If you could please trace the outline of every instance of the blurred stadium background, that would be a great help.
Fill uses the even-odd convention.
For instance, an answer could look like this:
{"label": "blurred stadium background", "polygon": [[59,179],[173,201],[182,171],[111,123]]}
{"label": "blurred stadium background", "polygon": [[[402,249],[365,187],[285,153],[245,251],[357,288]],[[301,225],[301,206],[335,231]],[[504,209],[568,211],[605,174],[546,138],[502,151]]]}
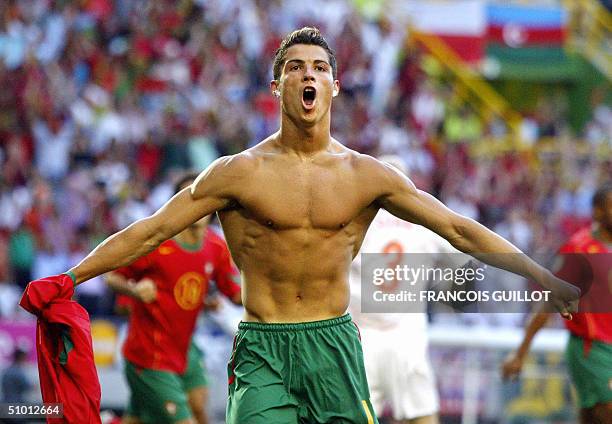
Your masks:
{"label": "blurred stadium background", "polygon": [[[353,149],[370,154],[397,153],[408,162],[412,180],[456,210],[476,219],[546,261],[573,231],[589,222],[591,197],[597,185],[612,176],[612,5],[609,0],[455,1],[379,0],[73,0],[1,0],[0,11],[0,370],[8,365],[16,346],[30,350],[28,373],[37,382],[33,345],[35,321],[16,306],[24,285],[32,279],[65,271],[106,236],[157,209],[171,194],[172,184],[185,169],[201,170],[220,155],[238,153],[278,128],[278,104],[268,91],[274,50],[286,32],[304,25],[318,25],[338,55],[341,95],[333,101],[333,135]],[[559,321],[537,338],[530,364],[520,382],[502,383],[497,369],[503,356],[519,342],[524,313],[509,315],[431,315],[431,354],[438,379],[443,423],[575,423],[574,398],[564,368],[562,352],[566,336]],[[91,313],[96,357],[103,390],[103,409],[122,410],[128,397],[121,373],[119,337],[126,322],[113,314],[113,297],[100,278],[78,287],[78,299]],[[229,356],[232,329],[241,313],[227,305],[219,314],[203,317],[196,337],[205,350],[213,381],[211,415],[223,423],[226,392],[225,362]],[[40,398],[36,385],[29,394],[32,400]]]}

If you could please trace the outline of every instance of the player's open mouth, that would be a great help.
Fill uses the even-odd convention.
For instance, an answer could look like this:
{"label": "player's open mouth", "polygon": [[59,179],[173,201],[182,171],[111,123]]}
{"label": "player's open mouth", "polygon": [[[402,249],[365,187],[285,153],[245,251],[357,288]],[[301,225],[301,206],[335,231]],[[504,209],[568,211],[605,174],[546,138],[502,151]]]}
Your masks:
{"label": "player's open mouth", "polygon": [[313,108],[315,103],[316,95],[316,89],[313,87],[305,87],[303,92],[302,99],[303,107],[307,110],[309,110]]}

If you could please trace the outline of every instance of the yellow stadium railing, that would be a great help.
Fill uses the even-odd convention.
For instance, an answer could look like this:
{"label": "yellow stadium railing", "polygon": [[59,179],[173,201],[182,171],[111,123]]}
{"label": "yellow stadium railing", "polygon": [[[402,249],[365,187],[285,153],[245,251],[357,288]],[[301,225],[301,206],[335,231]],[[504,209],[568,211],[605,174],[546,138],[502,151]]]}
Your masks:
{"label": "yellow stadium railing", "polygon": [[486,82],[479,73],[466,66],[458,55],[438,36],[417,31],[410,27],[410,37],[415,41],[423,46],[447,69],[454,75],[459,85],[455,91],[473,106],[486,123],[494,116],[502,119],[509,129],[511,143],[516,147],[521,144],[520,129],[522,118],[520,114],[513,110],[509,103]]}
{"label": "yellow stadium railing", "polygon": [[[594,145],[585,140],[568,137],[549,137],[541,138],[532,145],[522,143],[518,145],[508,138],[500,138],[486,137],[469,145],[469,153],[472,158],[478,160],[495,160],[501,156],[512,153],[520,155],[529,165],[537,168],[543,158],[566,158],[590,160],[597,162],[604,162],[609,160],[612,156],[612,146],[607,143],[601,143]],[[558,161],[560,166],[562,162]]]}
{"label": "yellow stadium railing", "polygon": [[612,15],[598,0],[564,0],[563,3],[569,14],[568,27],[568,35],[567,48],[584,56],[605,75],[608,79],[612,81]]}

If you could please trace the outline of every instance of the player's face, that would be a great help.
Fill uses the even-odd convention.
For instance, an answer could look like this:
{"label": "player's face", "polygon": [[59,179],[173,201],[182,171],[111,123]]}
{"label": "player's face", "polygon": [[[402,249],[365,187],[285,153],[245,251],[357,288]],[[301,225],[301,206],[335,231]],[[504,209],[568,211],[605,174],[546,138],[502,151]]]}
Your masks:
{"label": "player's face", "polygon": [[612,233],[612,193],[608,193],[606,197],[602,208],[596,208],[595,213],[595,220],[598,221],[601,226],[605,228],[608,232]]}
{"label": "player's face", "polygon": [[282,113],[287,115],[294,122],[299,122],[309,125],[313,125],[320,121],[330,110],[332,97],[339,92],[339,82],[333,79],[332,70],[326,50],[319,46],[298,44],[290,47],[287,51],[283,68],[279,81],[271,81],[271,88],[280,92]]}

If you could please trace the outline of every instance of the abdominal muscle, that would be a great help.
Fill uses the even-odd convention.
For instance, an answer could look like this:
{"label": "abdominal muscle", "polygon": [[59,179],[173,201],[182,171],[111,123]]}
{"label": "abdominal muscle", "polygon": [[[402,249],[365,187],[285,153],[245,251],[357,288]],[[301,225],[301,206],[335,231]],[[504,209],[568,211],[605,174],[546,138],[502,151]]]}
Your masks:
{"label": "abdominal muscle", "polygon": [[310,228],[285,230],[261,229],[255,238],[248,234],[237,237],[228,236],[227,241],[233,256],[242,274],[242,294],[245,311],[244,321],[288,323],[314,321],[342,316],[348,308],[349,295],[348,272],[352,258],[354,239],[348,230],[318,230]]}
{"label": "abdominal muscle", "polygon": [[339,317],[347,311],[349,295],[347,281],[335,281],[323,280],[311,281],[306,284],[293,281],[275,281],[252,279],[245,278],[243,296],[245,311],[244,321],[272,323],[293,323],[315,321]]}

